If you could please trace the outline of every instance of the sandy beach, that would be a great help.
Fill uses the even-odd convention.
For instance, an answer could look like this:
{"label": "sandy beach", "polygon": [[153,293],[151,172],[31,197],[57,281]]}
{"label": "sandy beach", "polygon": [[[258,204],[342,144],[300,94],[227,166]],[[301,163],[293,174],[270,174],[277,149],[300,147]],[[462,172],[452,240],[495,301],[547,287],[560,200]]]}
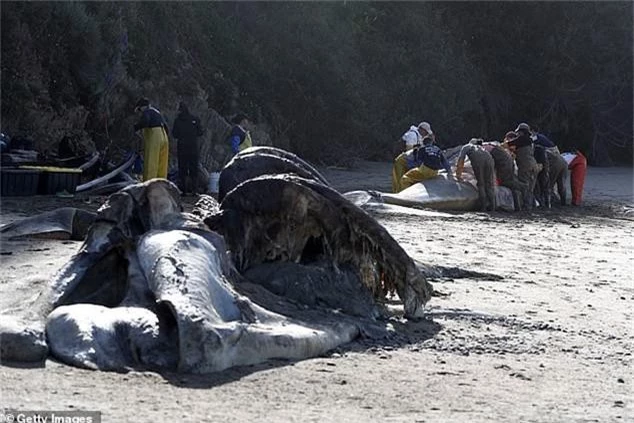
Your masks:
{"label": "sandy beach", "polygon": [[[416,323],[394,318],[393,326],[404,341],[387,344],[359,340],[321,357],[298,362],[276,361],[202,376],[146,372],[112,373],[81,370],[50,359],[38,366],[0,364],[0,408],[39,410],[101,410],[103,422],[241,422],[245,421],[334,422],[617,422],[634,421],[633,371],[634,237],[633,171],[629,168],[588,168],[583,206],[515,213],[495,212],[490,213],[470,212],[422,213],[402,208],[374,216],[414,259],[430,264],[460,268],[491,274],[492,278],[431,280],[439,295],[429,301],[427,319]],[[0,313],[26,313],[30,299],[44,289],[52,276],[82,244],[76,241],[2,240],[0,247]],[[341,192],[364,189],[389,191],[390,163],[360,162],[355,169],[322,168],[323,175]],[[0,224],[66,205],[95,210],[104,199],[73,197],[2,198]]]}

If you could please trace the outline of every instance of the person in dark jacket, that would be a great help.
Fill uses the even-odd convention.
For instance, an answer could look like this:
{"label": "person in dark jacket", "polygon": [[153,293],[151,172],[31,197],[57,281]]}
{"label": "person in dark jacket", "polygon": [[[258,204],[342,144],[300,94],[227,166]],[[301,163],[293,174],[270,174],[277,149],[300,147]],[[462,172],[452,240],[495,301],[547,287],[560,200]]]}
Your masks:
{"label": "person in dark jacket", "polygon": [[531,138],[535,146],[539,145],[543,147],[547,150],[555,153],[560,154],[559,150],[555,143],[549,138],[545,135],[536,131],[526,123],[521,123],[518,127],[526,127],[530,133]]}
{"label": "person in dark jacket", "polygon": [[444,169],[449,178],[453,178],[453,173],[450,165],[443,152],[438,146],[434,144],[434,139],[430,136],[425,136],[422,141],[423,145],[415,150],[415,162],[418,166],[407,171],[400,179],[400,191],[417,183],[437,176],[439,170]]}
{"label": "person in dark jacket", "polygon": [[[198,139],[203,133],[200,123],[200,119],[190,113],[187,106],[184,102],[180,102],[179,107],[179,113],[173,125],[172,134],[177,141],[178,168],[179,170],[179,187],[183,194],[190,192],[195,194],[197,189],[199,160],[199,150]],[[188,180],[191,180],[191,190],[189,189]]]}
{"label": "person in dark jacket", "polygon": [[148,98],[140,98],[135,105],[135,112],[140,115],[140,119],[134,126],[135,132],[141,132],[144,143],[144,155],[143,178],[144,181],[155,178],[167,178],[168,168],[168,149],[169,145],[168,138],[168,129],[166,121],[158,110],[151,106]]}
{"label": "person in dark jacket", "polygon": [[545,135],[534,131],[532,137],[535,145],[540,145],[544,147],[548,151],[558,154],[561,154],[556,144]]}

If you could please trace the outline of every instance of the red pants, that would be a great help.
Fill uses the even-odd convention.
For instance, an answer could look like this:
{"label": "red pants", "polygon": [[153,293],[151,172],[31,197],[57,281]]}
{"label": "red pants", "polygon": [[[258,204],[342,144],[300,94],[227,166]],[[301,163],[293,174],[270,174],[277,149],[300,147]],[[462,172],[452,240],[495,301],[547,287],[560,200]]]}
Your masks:
{"label": "red pants", "polygon": [[568,167],[570,171],[571,201],[572,204],[577,206],[581,205],[587,165],[587,159],[577,150],[576,156],[571,162]]}

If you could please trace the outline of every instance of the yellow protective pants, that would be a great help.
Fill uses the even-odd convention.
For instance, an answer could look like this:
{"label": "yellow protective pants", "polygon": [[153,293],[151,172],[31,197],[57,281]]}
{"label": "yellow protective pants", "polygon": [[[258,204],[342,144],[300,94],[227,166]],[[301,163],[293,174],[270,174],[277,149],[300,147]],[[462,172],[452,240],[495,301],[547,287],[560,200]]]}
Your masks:
{"label": "yellow protective pants", "polygon": [[168,137],[163,127],[153,127],[151,128],[143,128],[144,150],[144,162],[143,181],[155,178],[167,178],[168,168]]}
{"label": "yellow protective pants", "polygon": [[405,153],[399,154],[394,161],[392,172],[392,192],[396,193],[400,192],[403,188],[401,186],[401,179],[408,170],[407,164],[406,157]]}
{"label": "yellow protective pants", "polygon": [[438,171],[429,168],[424,165],[422,165],[417,168],[414,168],[406,172],[402,177],[400,183],[402,189],[407,188],[418,182],[435,177],[438,173]]}
{"label": "yellow protective pants", "polygon": [[239,151],[241,151],[247,148],[249,148],[253,146],[251,136],[249,132],[247,132],[243,141],[239,146]]}

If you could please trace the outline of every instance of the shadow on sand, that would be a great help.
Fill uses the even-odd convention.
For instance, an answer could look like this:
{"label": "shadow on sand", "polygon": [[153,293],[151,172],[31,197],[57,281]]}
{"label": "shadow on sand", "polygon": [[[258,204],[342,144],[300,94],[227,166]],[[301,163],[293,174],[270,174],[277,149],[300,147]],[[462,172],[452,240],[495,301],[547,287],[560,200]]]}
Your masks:
{"label": "shadow on sand", "polygon": [[[385,348],[390,349],[398,348],[421,343],[435,336],[442,328],[441,324],[429,319],[421,319],[417,321],[410,321],[399,319],[389,319],[384,322],[391,327],[389,332],[382,340],[362,335],[352,342],[341,346],[317,358],[333,358],[349,352],[358,353],[363,353],[376,348],[381,349]],[[170,372],[162,372],[158,373],[169,383],[178,387],[194,389],[208,389],[236,381],[255,373],[294,365],[298,362],[312,359],[296,360],[284,360],[274,359],[258,364],[247,366],[235,367],[219,372],[199,375]]]}

